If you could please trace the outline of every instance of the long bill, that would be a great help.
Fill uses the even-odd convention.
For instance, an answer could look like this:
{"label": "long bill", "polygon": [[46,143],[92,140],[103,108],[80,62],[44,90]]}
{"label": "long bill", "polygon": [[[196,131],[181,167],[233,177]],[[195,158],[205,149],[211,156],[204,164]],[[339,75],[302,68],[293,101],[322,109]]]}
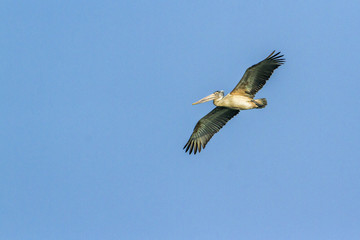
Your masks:
{"label": "long bill", "polygon": [[208,96],[203,98],[196,102],[192,103],[192,105],[194,105],[210,101],[215,99],[216,97],[215,93],[212,94],[211,94]]}

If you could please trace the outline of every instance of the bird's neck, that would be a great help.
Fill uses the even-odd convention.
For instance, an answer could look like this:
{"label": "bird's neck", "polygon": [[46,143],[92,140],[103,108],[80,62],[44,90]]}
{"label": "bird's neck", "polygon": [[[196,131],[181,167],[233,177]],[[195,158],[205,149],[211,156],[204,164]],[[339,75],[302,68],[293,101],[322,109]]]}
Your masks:
{"label": "bird's neck", "polygon": [[221,102],[223,98],[224,97],[221,97],[213,100],[213,104],[216,106],[221,106]]}

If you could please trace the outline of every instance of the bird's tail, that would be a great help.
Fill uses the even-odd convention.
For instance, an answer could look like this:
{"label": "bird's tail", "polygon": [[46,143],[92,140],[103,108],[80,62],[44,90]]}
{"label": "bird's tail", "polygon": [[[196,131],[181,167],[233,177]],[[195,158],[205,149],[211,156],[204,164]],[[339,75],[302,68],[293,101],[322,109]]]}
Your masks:
{"label": "bird's tail", "polygon": [[263,108],[267,105],[267,101],[266,98],[263,98],[259,99],[255,99],[255,103],[257,106],[257,108],[260,108],[258,109]]}

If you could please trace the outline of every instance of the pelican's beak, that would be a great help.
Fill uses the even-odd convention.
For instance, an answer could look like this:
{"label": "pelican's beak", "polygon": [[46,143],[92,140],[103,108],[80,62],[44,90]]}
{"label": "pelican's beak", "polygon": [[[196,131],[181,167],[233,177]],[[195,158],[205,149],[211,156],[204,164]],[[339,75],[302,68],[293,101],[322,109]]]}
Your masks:
{"label": "pelican's beak", "polygon": [[217,97],[216,96],[214,92],[213,94],[211,94],[208,96],[198,101],[193,103],[192,105],[194,105],[202,103],[213,100]]}

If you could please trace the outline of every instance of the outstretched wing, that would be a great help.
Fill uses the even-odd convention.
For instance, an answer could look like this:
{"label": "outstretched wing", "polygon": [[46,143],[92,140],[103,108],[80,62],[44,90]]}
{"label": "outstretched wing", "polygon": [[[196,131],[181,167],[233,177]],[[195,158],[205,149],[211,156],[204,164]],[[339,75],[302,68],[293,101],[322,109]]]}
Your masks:
{"label": "outstretched wing", "polygon": [[205,148],[206,145],[215,133],[216,133],[232,118],[239,113],[239,110],[236,110],[224,107],[216,107],[209,113],[198,121],[196,125],[190,138],[184,147],[184,150],[186,147],[186,153],[190,149],[189,153],[190,155],[194,149],[194,154],[201,151],[202,148]]}
{"label": "outstretched wing", "polygon": [[284,63],[285,60],[279,51],[276,55],[274,50],[267,58],[257,64],[254,65],[247,69],[245,73],[239,82],[236,86],[231,92],[232,95],[241,94],[241,95],[246,94],[250,96],[250,97],[254,97],[257,92],[263,87],[272,74],[274,70]]}

